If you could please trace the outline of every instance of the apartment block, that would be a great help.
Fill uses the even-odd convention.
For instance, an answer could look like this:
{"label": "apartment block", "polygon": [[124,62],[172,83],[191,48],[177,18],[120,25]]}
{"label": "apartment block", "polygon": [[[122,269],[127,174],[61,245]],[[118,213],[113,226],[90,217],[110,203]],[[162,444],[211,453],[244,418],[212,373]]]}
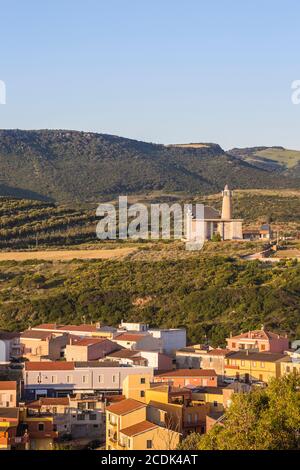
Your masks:
{"label": "apartment block", "polygon": [[73,362],[58,361],[54,362],[26,362],[24,368],[23,374],[24,384],[24,392],[27,399],[31,400],[40,397],[61,396],[65,396],[76,393],[117,392],[121,392],[123,382],[126,376],[132,374],[148,374],[153,375],[153,369],[148,367],[136,367],[122,366],[113,362],[100,362],[96,361],[80,362]]}
{"label": "apartment block", "polygon": [[113,342],[105,338],[77,337],[72,336],[70,339],[70,343],[66,346],[65,351],[65,355],[66,361],[91,361],[101,359],[108,355],[110,353],[115,351],[120,348]]}

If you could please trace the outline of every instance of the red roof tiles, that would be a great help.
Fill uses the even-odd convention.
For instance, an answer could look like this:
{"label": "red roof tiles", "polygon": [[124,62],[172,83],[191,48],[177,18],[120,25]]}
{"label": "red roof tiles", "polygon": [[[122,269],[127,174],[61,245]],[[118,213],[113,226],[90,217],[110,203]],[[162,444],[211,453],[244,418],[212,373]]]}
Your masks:
{"label": "red roof tiles", "polygon": [[114,414],[120,415],[124,415],[133,411],[137,410],[141,408],[146,407],[147,406],[143,403],[133,399],[126,399],[124,400],[113,404],[107,407],[106,410]]}
{"label": "red roof tiles", "polygon": [[217,376],[215,370],[203,369],[179,369],[177,370],[172,370],[158,375],[158,377],[193,377],[212,376]]}
{"label": "red roof tiles", "polygon": [[56,361],[46,361],[44,362],[25,362],[25,370],[29,371],[52,370],[73,370],[74,368],[74,362]]}
{"label": "red roof tiles", "polygon": [[17,382],[15,381],[0,381],[0,390],[16,390],[17,384]]}
{"label": "red roof tiles", "polygon": [[129,437],[134,436],[138,434],[152,430],[159,427],[157,425],[151,422],[147,421],[143,421],[141,422],[126,428],[120,430],[120,433],[122,433]]}

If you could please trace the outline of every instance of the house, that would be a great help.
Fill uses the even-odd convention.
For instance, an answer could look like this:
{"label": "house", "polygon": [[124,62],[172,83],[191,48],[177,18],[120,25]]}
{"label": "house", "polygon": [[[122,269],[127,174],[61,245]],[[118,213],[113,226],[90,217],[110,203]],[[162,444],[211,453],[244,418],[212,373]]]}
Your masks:
{"label": "house", "polygon": [[206,346],[198,345],[190,346],[176,351],[176,364],[179,369],[183,368],[190,368],[197,369],[201,368],[206,369],[213,369],[221,379],[224,375],[224,360],[226,356],[230,351],[229,349],[217,348],[211,348]]}
{"label": "house", "polygon": [[184,437],[192,432],[205,433],[205,428],[206,416],[209,411],[209,405],[201,401],[192,399],[192,391],[186,387],[179,388],[164,384],[151,384],[150,388],[146,389],[145,394],[145,399],[147,406],[147,419],[161,426],[179,433]]}
{"label": "house", "polygon": [[0,331],[0,364],[4,364],[9,363],[11,359],[20,356],[20,342],[19,340],[20,334],[15,332],[10,332]]}
{"label": "house", "polygon": [[55,441],[58,437],[58,433],[56,427],[53,415],[47,411],[45,412],[38,410],[33,410],[26,407],[20,408],[20,421],[25,429],[26,428],[29,438],[29,450],[53,450]]}
{"label": "house", "polygon": [[145,390],[149,388],[151,383],[153,379],[153,375],[149,374],[134,374],[126,376],[123,382],[122,387],[123,393],[126,398],[131,398],[141,402],[145,402]]}
{"label": "house", "polygon": [[126,399],[120,402],[110,405],[106,410],[106,450],[158,450],[175,449],[179,441],[179,433],[175,432],[150,421],[147,418],[147,408],[145,404],[133,399]]}
{"label": "house", "polygon": [[273,237],[273,233],[270,224],[265,223],[259,228],[252,228],[250,227],[244,230],[243,231],[243,239],[248,240],[263,240],[268,241],[272,239]]}
{"label": "house", "polygon": [[122,320],[120,326],[119,324],[119,329],[124,330],[131,332],[147,332],[149,328],[149,325],[145,323],[137,322],[125,322]]}
{"label": "house", "polygon": [[121,347],[133,350],[160,350],[160,345],[159,341],[153,338],[153,336],[148,333],[139,333],[128,332],[124,333],[119,333],[114,337],[113,341]]}
{"label": "house", "polygon": [[147,360],[142,357],[140,351],[123,348],[120,347],[120,349],[114,352],[107,355],[105,359],[118,362],[119,364],[126,365],[147,365]]}
{"label": "house", "polygon": [[138,366],[122,366],[115,362],[106,361],[102,362],[97,361],[77,362],[55,361],[57,362],[25,362],[23,373],[24,387],[24,393],[27,400],[33,400],[39,397],[64,396],[75,393],[107,393],[114,392],[121,393],[123,381],[127,375],[133,374],[146,373],[153,375],[153,369],[148,367]]}
{"label": "house", "polygon": [[291,362],[282,362],[280,363],[281,371],[281,376],[292,373],[295,374],[300,374],[300,362],[296,362],[292,360]]}
{"label": "house", "polygon": [[65,333],[82,337],[109,337],[113,336],[113,332],[117,330],[112,327],[101,327],[100,323],[88,325],[89,324],[73,325],[62,325],[54,323],[48,324],[41,324],[31,328],[32,330],[37,331],[47,331],[53,333]]}
{"label": "house", "polygon": [[67,361],[91,361],[100,359],[104,357],[110,353],[118,349],[118,346],[113,342],[105,338],[98,338],[86,337],[82,338],[74,336],[70,338],[70,344],[67,345],[65,349],[65,357]]}
{"label": "house", "polygon": [[20,341],[21,353],[27,360],[31,361],[52,360],[54,361],[60,359],[63,355],[63,350],[66,346],[68,342],[68,335],[63,333],[57,334],[52,333],[47,331],[26,330],[20,334]]}
{"label": "house", "polygon": [[15,381],[0,381],[0,406],[1,408],[6,407],[16,407],[17,405],[17,382]]}
{"label": "house", "polygon": [[159,351],[165,354],[170,355],[175,355],[176,350],[186,347],[186,330],[183,328],[174,328],[170,329],[149,329],[149,333],[159,342]]}
{"label": "house", "polygon": [[171,384],[175,387],[186,387],[187,385],[202,386],[209,386],[213,387],[217,386],[217,375],[214,370],[198,369],[176,369],[178,370],[173,370],[159,374],[154,377],[154,382],[159,382]]}
{"label": "house", "polygon": [[0,409],[0,450],[25,450],[29,448],[29,437],[27,431],[24,427],[20,426],[20,415],[18,407],[11,407],[9,408],[5,407]]}
{"label": "house", "polygon": [[121,349],[108,355],[106,359],[117,361],[121,364],[136,365],[142,365],[146,366],[151,367],[155,370],[170,370],[173,365],[172,359],[168,356],[157,351],[145,351],[137,350]]}
{"label": "house", "polygon": [[225,368],[224,373],[226,377],[231,377],[249,383],[259,381],[267,383],[272,378],[278,378],[281,374],[281,362],[290,362],[290,359],[288,355],[280,353],[262,352],[253,352],[248,350],[244,351],[233,352],[228,355],[225,360]]}
{"label": "house", "polygon": [[41,413],[48,413],[52,415],[55,428],[59,437],[68,437],[73,439],[86,438],[95,439],[103,441],[105,438],[105,405],[104,401],[100,401],[96,396],[92,397],[70,396],[66,397],[60,397],[40,398],[34,401],[26,403],[26,408],[30,411],[31,415],[37,414],[38,417]]}
{"label": "house", "polygon": [[247,350],[251,350],[261,352],[267,351],[277,353],[282,353],[289,349],[289,341],[287,336],[282,336],[265,330],[263,326],[260,330],[254,330],[246,332],[236,336],[232,336],[226,339],[227,344],[227,348],[232,351]]}

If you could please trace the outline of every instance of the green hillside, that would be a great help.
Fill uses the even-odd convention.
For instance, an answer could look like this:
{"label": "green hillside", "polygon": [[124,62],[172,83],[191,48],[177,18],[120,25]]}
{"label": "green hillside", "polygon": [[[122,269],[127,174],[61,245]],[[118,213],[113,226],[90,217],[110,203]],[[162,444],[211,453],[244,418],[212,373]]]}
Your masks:
{"label": "green hillside", "polygon": [[28,131],[14,130],[0,130],[0,195],[72,203],[93,201],[122,194],[134,194],[157,190],[164,191],[183,191],[192,194],[206,194],[221,191],[226,181],[232,188],[288,188],[300,187],[300,180],[271,174],[263,169],[251,166],[248,162],[224,152],[218,144],[190,144],[186,146],[167,146],[137,141],[109,135],[71,131],[53,130]]}

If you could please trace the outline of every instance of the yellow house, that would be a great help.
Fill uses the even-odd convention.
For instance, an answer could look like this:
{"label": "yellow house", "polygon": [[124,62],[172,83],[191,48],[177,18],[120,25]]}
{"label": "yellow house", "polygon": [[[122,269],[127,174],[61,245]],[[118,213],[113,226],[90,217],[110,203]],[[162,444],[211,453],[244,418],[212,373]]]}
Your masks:
{"label": "yellow house", "polygon": [[160,450],[175,449],[178,444],[180,436],[178,433],[152,422],[147,419],[147,406],[143,403],[129,398],[117,403],[113,404],[106,408],[106,450],[138,450],[155,449]]}
{"label": "yellow house", "polygon": [[260,352],[241,351],[228,354],[225,359],[224,372],[225,377],[230,377],[245,381],[246,383],[250,382],[261,381],[267,383],[272,378],[278,378],[281,374],[281,363],[290,361],[289,356],[279,353]]}
{"label": "yellow house", "polygon": [[292,362],[282,362],[281,365],[281,375],[289,374],[292,373],[296,374],[300,374],[300,363]]}
{"label": "yellow house", "polygon": [[146,403],[145,402],[146,389],[150,388],[150,384],[153,378],[152,374],[130,374],[124,379],[122,387],[123,393],[126,398],[131,398],[138,401]]}
{"label": "yellow house", "polygon": [[164,426],[185,436],[192,432],[205,433],[205,428],[206,416],[209,411],[209,404],[202,401],[197,401],[192,399],[192,393],[190,389],[172,387],[165,384],[164,385],[152,384],[151,388],[146,391],[146,400],[148,415],[150,420],[164,427]]}

